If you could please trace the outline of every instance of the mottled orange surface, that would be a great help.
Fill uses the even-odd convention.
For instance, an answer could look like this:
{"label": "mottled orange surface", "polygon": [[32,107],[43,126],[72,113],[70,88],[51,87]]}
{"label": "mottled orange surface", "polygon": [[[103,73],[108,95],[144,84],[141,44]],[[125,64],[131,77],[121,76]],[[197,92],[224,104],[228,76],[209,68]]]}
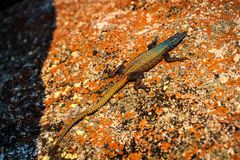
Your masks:
{"label": "mottled orange surface", "polygon": [[[185,39],[170,55],[189,57],[188,61],[170,63],[162,62],[145,74],[144,84],[151,88],[151,92],[147,94],[143,91],[134,91],[132,82],[127,85],[118,93],[101,109],[93,115],[86,118],[73,128],[61,144],[59,152],[60,157],[69,157],[73,155],[79,159],[87,158],[94,159],[122,158],[135,160],[142,159],[191,159],[195,158],[206,159],[239,159],[240,98],[240,56],[239,52],[240,40],[240,2],[236,0],[222,1],[204,0],[200,2],[181,0],[163,1],[138,1],[100,0],[96,1],[72,0],[56,0],[54,4],[56,8],[56,27],[48,56],[42,69],[42,78],[46,86],[44,104],[46,108],[42,121],[42,125],[59,123],[61,121],[67,122],[76,113],[83,110],[97,102],[101,92],[116,82],[117,78],[108,79],[107,72],[125,60],[129,61],[147,49],[147,45],[152,41],[154,36],[159,36],[159,43],[178,31],[188,31],[188,35]],[[58,131],[47,134],[55,140]],[[53,142],[47,138],[48,146]]]}

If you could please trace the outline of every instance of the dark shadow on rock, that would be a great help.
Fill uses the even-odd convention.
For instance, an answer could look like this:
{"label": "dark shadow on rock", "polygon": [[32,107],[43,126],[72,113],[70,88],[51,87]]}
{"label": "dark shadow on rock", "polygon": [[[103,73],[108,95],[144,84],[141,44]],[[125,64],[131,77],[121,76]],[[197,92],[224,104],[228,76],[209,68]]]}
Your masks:
{"label": "dark shadow on rock", "polygon": [[0,93],[0,159],[37,159],[38,146],[37,139],[40,133],[40,119],[45,109],[43,104],[44,92],[44,85],[41,76],[41,70],[48,53],[50,44],[52,40],[54,30],[56,25],[55,18],[55,11],[52,0],[25,0],[5,10],[0,12]]}
{"label": "dark shadow on rock", "polygon": [[0,0],[0,11],[4,10],[12,6],[17,3],[24,1],[22,0]]}

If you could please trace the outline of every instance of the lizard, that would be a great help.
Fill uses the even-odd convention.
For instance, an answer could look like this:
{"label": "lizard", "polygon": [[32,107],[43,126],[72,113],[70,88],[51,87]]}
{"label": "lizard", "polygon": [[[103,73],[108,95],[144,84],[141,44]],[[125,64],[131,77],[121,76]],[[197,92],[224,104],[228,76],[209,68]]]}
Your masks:
{"label": "lizard", "polygon": [[144,73],[152,68],[157,64],[163,59],[167,62],[183,61],[188,58],[182,58],[170,57],[169,52],[180,44],[187,35],[187,32],[178,32],[169,38],[158,45],[156,45],[157,39],[154,40],[153,44],[148,45],[148,50],[140,54],[126,67],[125,67],[124,63],[118,67],[111,73],[110,72],[109,77],[113,77],[119,74],[119,80],[111,87],[106,90],[103,95],[97,103],[76,116],[76,117],[72,118],[69,124],[65,124],[57,139],[50,150],[50,152],[55,150],[58,145],[73,126],[86,117],[94,113],[107,103],[115,93],[119,91],[123,87],[130,81],[135,81],[134,86],[135,90],[140,89],[148,90],[146,86],[141,85],[141,81],[144,77]]}

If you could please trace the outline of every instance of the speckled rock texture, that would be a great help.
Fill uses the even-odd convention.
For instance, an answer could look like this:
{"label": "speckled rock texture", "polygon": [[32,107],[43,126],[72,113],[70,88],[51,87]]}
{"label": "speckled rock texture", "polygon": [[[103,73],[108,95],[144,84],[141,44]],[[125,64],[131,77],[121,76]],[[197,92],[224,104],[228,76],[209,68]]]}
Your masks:
{"label": "speckled rock texture", "polygon": [[[208,160],[217,159],[235,160],[240,159],[240,33],[240,2],[236,0],[217,1],[205,0],[199,2],[183,0],[141,0],[137,1],[123,0],[34,0],[25,0],[6,10],[0,12],[0,134],[0,160],[5,159],[126,159],[134,160],[163,159],[204,159]],[[154,37],[158,36],[158,44],[179,31],[187,31],[188,35],[180,45],[170,52],[170,56],[187,57],[187,61],[168,63],[162,61],[156,66],[144,74],[143,84],[150,87],[151,91],[147,93],[143,90],[134,90],[133,83],[129,83],[116,94],[95,114],[88,116],[72,128],[62,142],[53,157],[49,157],[48,150],[57,137],[64,123],[68,123],[72,118],[97,102],[103,92],[117,81],[119,77],[108,78],[108,72],[126,60],[126,65],[139,54],[147,50],[147,45],[153,41]]]}

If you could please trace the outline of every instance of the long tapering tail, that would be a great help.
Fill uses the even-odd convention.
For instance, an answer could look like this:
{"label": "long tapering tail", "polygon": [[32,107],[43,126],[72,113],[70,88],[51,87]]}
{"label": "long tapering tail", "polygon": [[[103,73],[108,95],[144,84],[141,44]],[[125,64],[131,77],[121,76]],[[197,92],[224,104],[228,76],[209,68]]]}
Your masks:
{"label": "long tapering tail", "polygon": [[124,77],[114,85],[108,89],[103,93],[105,93],[102,98],[98,101],[96,105],[90,107],[80,114],[78,115],[74,118],[72,120],[69,124],[65,125],[60,133],[59,137],[58,138],[55,142],[53,146],[50,150],[50,153],[53,152],[68,132],[74,125],[80,121],[85,117],[94,113],[99,109],[106,103],[108,102],[113,95],[125,85],[128,81],[127,77],[128,76]]}

